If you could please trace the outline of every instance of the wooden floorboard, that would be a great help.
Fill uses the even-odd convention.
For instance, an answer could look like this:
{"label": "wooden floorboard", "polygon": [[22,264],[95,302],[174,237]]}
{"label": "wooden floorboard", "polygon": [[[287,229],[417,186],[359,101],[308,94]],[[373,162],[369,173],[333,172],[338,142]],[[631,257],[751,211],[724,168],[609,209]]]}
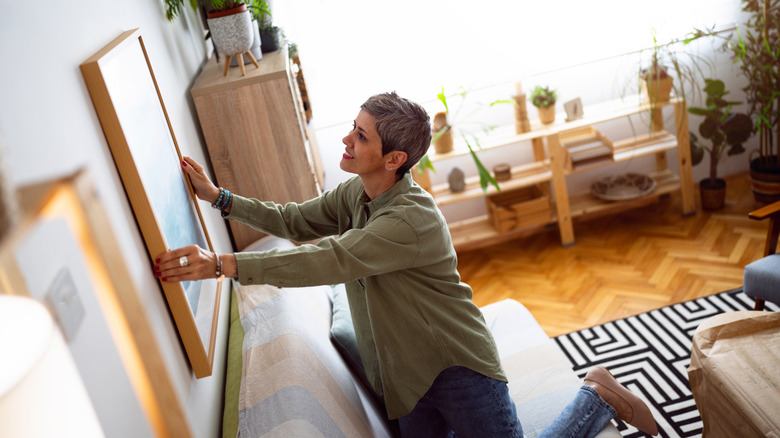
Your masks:
{"label": "wooden floorboard", "polygon": [[475,303],[480,306],[510,298],[520,301],[531,311],[549,336],[555,336],[676,303],[740,287],[745,264],[762,257],[767,224],[748,219],[747,213],[761,206],[753,200],[747,173],[727,178],[727,205],[720,211],[702,211],[699,205],[695,215],[682,217],[680,195],[669,196],[654,204],[618,214],[574,223],[575,245],[565,248],[561,246],[557,228],[519,239],[480,249],[459,253],[459,268],[463,281],[473,287]]}

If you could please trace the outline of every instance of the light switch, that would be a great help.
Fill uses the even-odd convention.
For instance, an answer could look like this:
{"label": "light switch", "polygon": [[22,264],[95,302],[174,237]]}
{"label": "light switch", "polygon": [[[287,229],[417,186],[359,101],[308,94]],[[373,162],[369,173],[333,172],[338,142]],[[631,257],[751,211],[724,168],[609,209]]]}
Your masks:
{"label": "light switch", "polygon": [[58,323],[66,341],[71,342],[74,338],[85,316],[85,309],[81,300],[70,272],[64,267],[58,274],[46,295],[46,300],[54,316]]}

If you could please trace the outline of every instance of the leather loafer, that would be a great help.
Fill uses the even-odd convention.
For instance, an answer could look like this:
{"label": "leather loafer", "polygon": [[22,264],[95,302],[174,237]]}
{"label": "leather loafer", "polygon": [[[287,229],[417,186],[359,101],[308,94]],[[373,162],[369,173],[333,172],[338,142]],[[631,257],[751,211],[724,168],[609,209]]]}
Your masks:
{"label": "leather loafer", "polygon": [[584,384],[594,388],[605,402],[612,406],[617,412],[618,418],[646,433],[652,435],[658,435],[657,425],[650,410],[643,400],[632,393],[618,382],[606,368],[599,366],[590,369],[584,379]]}

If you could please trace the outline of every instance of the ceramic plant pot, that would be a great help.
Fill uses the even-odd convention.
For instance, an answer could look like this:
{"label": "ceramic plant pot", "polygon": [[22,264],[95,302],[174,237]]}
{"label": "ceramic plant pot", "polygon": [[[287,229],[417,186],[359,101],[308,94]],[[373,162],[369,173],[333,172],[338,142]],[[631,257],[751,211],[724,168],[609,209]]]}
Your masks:
{"label": "ceramic plant pot", "polygon": [[769,204],[780,200],[780,161],[777,156],[772,156],[765,159],[756,158],[750,161],[750,178],[755,199],[759,202]]}
{"label": "ceramic plant pot", "polygon": [[207,21],[213,40],[218,52],[224,56],[230,56],[243,53],[249,50],[252,46],[254,34],[250,12],[244,9],[244,11],[214,18],[208,18]]}
{"label": "ceramic plant pot", "polygon": [[538,116],[541,123],[545,124],[549,124],[554,123],[555,119],[555,105],[551,105],[547,107],[537,107]]}
{"label": "ceramic plant pot", "polygon": [[279,50],[280,42],[279,32],[278,28],[274,27],[274,28],[264,30],[259,32],[259,36],[261,40],[261,49],[263,53],[268,53],[273,52]]}
{"label": "ceramic plant pot", "polygon": [[[253,33],[254,35],[252,45],[249,50],[252,54],[256,61],[260,61],[261,58],[262,60],[263,52],[261,49],[261,41],[259,29],[255,20],[252,23]],[[234,67],[238,66],[238,55],[231,60],[230,66]],[[243,54],[243,63],[246,65],[251,63],[251,61],[246,54]]]}
{"label": "ceramic plant pot", "polygon": [[434,141],[434,148],[437,154],[444,154],[452,151],[454,146],[452,131],[448,124],[447,116],[447,112],[439,112],[434,116],[433,127],[433,136],[443,128],[447,127],[447,130]]}
{"label": "ceramic plant pot", "polygon": [[670,99],[673,81],[671,77],[667,76],[663,78],[657,78],[643,79],[640,84],[643,100],[650,102],[653,104],[668,102]]}
{"label": "ceramic plant pot", "polygon": [[717,179],[714,184],[708,177],[707,179],[701,180],[699,184],[700,190],[700,197],[703,210],[718,210],[723,208],[725,204],[726,182],[722,179]]}

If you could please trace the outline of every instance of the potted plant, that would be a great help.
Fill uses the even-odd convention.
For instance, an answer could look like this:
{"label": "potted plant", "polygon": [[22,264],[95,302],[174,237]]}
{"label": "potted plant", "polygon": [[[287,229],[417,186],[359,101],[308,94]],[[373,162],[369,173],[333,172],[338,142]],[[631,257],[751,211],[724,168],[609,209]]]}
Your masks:
{"label": "potted plant", "polygon": [[640,74],[640,79],[641,94],[653,105],[668,102],[670,98],[673,83],[673,79],[668,73],[667,68],[660,63],[657,51],[654,51],[651,62],[650,67],[643,69]]}
{"label": "potted plant", "polygon": [[[447,96],[443,88],[436,98],[444,105],[444,111],[436,114],[433,121],[431,142],[437,153],[445,153],[451,151],[453,142],[452,137],[456,132],[460,135],[466,145],[475,164],[480,178],[480,184],[483,191],[486,192],[490,183],[499,191],[501,190],[496,180],[478,157],[473,146],[482,149],[478,137],[462,126],[476,123],[457,118],[464,106],[468,92],[461,87],[459,92],[448,97],[460,96],[461,104],[455,112],[451,115]],[[425,167],[435,172],[432,162],[426,154],[420,161],[419,169],[422,173]],[[490,132],[496,126],[485,126],[480,124],[484,134]],[[449,142],[449,148],[442,149],[441,141]],[[490,106],[499,103],[506,103],[511,101],[501,100],[490,103]],[[447,152],[440,152],[442,150]]]}
{"label": "potted plant", "polygon": [[279,50],[280,46],[284,45],[285,37],[282,29],[269,22],[261,22],[259,25],[259,32],[261,40],[261,49],[263,53],[267,53]]}
{"label": "potted plant", "polygon": [[692,164],[695,165],[703,161],[705,151],[709,154],[710,171],[709,177],[704,179],[699,183],[702,208],[709,210],[716,210],[724,207],[726,183],[723,179],[718,178],[717,171],[718,164],[724,153],[730,156],[736,155],[745,151],[743,144],[751,135],[752,129],[752,122],[748,114],[732,112],[733,105],[741,104],[741,102],[728,101],[723,98],[728,94],[722,81],[715,79],[705,79],[706,107],[692,107],[688,109],[689,113],[705,117],[703,121],[699,126],[699,133],[703,139],[709,140],[710,146],[700,145],[695,134],[690,132]]}
{"label": "potted plant", "polygon": [[267,0],[165,0],[166,18],[172,22],[180,14],[185,3],[189,3],[193,10],[196,10],[202,6],[207,13],[224,13],[232,10],[242,5],[250,11],[252,18],[262,22],[266,20],[266,17],[270,16],[270,11]]}
{"label": "potted plant", "polygon": [[544,124],[549,124],[555,122],[555,105],[557,98],[557,94],[555,90],[550,90],[549,86],[544,87],[537,85],[532,92],[529,98],[531,102],[537,109],[539,120]]}
{"label": "potted plant", "polygon": [[[675,95],[685,99],[687,91],[699,92],[699,85],[706,76],[704,68],[712,69],[711,61],[684,49],[690,43],[701,38],[716,35],[716,31],[695,29],[682,39],[675,39],[660,45],[654,32],[652,36],[653,42],[652,48],[640,51],[640,58],[638,75],[639,79],[639,93],[643,101],[649,102],[651,106],[668,102],[673,91]],[[645,56],[650,52],[649,64]]]}
{"label": "potted plant", "polygon": [[750,155],[750,174],[755,198],[758,202],[769,203],[780,200],[780,28],[780,5],[779,1],[755,0],[742,0],[743,10],[750,14],[744,26],[744,33],[738,30],[737,42],[727,41],[725,48],[731,51],[733,60],[739,63],[741,71],[749,82],[743,89],[750,108],[748,112],[754,122],[754,130],[759,136],[759,148]]}
{"label": "potted plant", "polygon": [[[210,30],[206,37],[211,37],[217,52],[228,55],[242,54],[252,48],[252,44],[258,33],[252,24],[254,18],[263,24],[270,15],[267,0],[189,0],[189,4],[195,9],[201,7],[206,13],[206,27]],[[181,12],[183,5],[188,0],[165,0],[166,10],[166,16],[169,21],[173,21]]]}

